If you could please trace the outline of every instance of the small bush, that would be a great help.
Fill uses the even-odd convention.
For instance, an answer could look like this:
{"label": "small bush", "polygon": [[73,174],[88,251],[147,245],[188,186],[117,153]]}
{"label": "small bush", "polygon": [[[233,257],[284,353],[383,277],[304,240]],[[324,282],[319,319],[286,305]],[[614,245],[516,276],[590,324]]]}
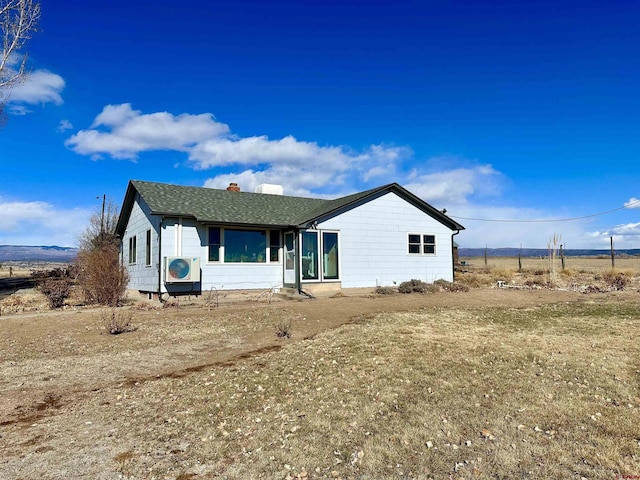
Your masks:
{"label": "small bush", "polygon": [[66,300],[70,295],[71,291],[72,281],[69,277],[50,277],[40,281],[38,288],[47,298],[50,308],[55,309],[62,308],[64,305]]}
{"label": "small bush", "polygon": [[491,285],[493,282],[490,277],[473,272],[466,273],[456,273],[456,285],[463,286],[469,288],[477,288]]}
{"label": "small bush", "polygon": [[398,288],[398,292],[407,294],[415,292],[419,293],[423,293],[427,292],[429,288],[428,284],[421,280],[415,279],[411,279],[410,281],[406,281],[401,283]]}
{"label": "small bush", "polygon": [[545,278],[535,278],[531,279],[527,279],[524,283],[525,286],[531,288],[551,288],[553,285]]}
{"label": "small bush", "polygon": [[128,311],[117,311],[116,309],[112,309],[107,312],[103,312],[100,316],[101,323],[108,332],[113,335],[135,331],[137,328],[132,325],[131,322],[132,314]]}
{"label": "small bush", "polygon": [[292,323],[291,319],[281,319],[276,325],[275,335],[280,338],[290,338],[292,329]]}
{"label": "small bush", "polygon": [[629,279],[625,273],[611,270],[613,271],[605,272],[602,275],[602,279],[609,288],[613,290],[620,291],[624,290],[625,287],[629,281]]}
{"label": "small bush", "polygon": [[575,270],[571,269],[563,269],[565,270],[561,270],[560,275],[564,278],[572,278],[577,276],[579,272]]}
{"label": "small bush", "polygon": [[494,282],[500,280],[507,282],[513,279],[515,274],[514,270],[502,268],[497,268],[492,268],[490,273],[492,278]]}
{"label": "small bush", "polygon": [[81,251],[78,255],[79,276],[78,281],[86,303],[91,304],[99,304],[114,307],[120,305],[125,294],[128,282],[128,275],[124,266],[120,264],[118,248],[113,245],[105,245],[93,250],[87,251]]}
{"label": "small bush", "polygon": [[392,287],[387,287],[379,286],[375,288],[375,293],[379,295],[392,295],[397,293],[398,291],[396,288]]}
{"label": "small bush", "polygon": [[440,279],[435,281],[433,285],[440,291],[451,292],[468,292],[470,288],[466,285],[447,281],[443,279]]}

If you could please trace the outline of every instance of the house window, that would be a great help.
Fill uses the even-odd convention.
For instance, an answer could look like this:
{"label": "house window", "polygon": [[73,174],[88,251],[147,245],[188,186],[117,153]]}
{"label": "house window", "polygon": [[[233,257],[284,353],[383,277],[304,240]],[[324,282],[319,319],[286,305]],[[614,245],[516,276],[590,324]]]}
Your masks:
{"label": "house window", "polygon": [[220,262],[221,233],[221,229],[217,227],[210,227],[208,230],[208,262]]}
{"label": "house window", "polygon": [[330,232],[324,231],[308,230],[301,233],[301,253],[300,264],[302,280],[339,280],[339,251],[338,232]]}
{"label": "house window", "polygon": [[129,238],[129,264],[134,264],[136,263],[137,251],[137,241],[136,236],[133,236]]}
{"label": "house window", "polygon": [[145,253],[145,265],[147,266],[151,266],[151,256],[152,258],[151,250],[151,246],[152,236],[151,229],[150,229],[146,231]]}
{"label": "house window", "polygon": [[254,230],[224,229],[224,263],[266,263],[267,246],[266,242],[267,234],[266,230]]}
{"label": "house window", "polygon": [[332,232],[322,232],[323,254],[323,279],[330,280],[336,280],[339,278],[338,265],[338,233]]}
{"label": "house window", "polygon": [[208,262],[237,263],[279,263],[282,245],[281,234],[279,230],[256,230],[208,227]]}
{"label": "house window", "polygon": [[436,239],[435,235],[431,234],[408,234],[408,254],[418,254],[435,255],[436,251]]}
{"label": "house window", "polygon": [[281,246],[281,239],[280,232],[276,230],[272,230],[268,233],[270,233],[270,262],[276,263],[280,261],[280,257],[279,257]]}
{"label": "house window", "polygon": [[304,231],[301,236],[301,268],[302,278],[305,280],[315,280],[319,279],[318,264],[318,254],[319,250],[318,245],[318,231]]}
{"label": "house window", "polygon": [[435,254],[435,235],[422,235],[423,241],[423,253],[426,254]]}

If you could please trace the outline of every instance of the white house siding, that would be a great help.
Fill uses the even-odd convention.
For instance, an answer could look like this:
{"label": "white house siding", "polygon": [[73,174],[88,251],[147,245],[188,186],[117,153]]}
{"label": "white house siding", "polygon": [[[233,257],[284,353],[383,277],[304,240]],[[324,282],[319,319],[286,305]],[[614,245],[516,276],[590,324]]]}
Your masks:
{"label": "white house siding", "polygon": [[[144,200],[138,197],[132,208],[127,228],[122,239],[122,252],[123,262],[127,269],[130,277],[128,288],[143,291],[157,291],[158,283],[158,226],[159,220],[149,216],[149,209]],[[146,245],[146,232],[151,228],[151,266],[146,265],[145,251]],[[136,235],[136,264],[130,264],[129,257],[129,239]]]}
{"label": "white house siding", "polygon": [[[282,285],[283,275],[283,263],[262,263],[228,264],[213,262],[208,262],[207,227],[199,224],[194,219],[186,219],[168,218],[163,221],[162,247],[164,256],[172,255],[196,257],[200,257],[201,277],[200,287],[204,293],[214,288],[218,290],[249,289],[269,289]],[[171,291],[190,289],[192,285],[172,285]],[[162,292],[168,291],[163,283]],[[164,265],[163,267],[163,281],[164,279]]]}
{"label": "white house siding", "polygon": [[[411,279],[419,279],[429,283],[439,279],[453,281],[452,250],[452,231],[447,227],[393,193],[389,193],[319,224],[318,230],[340,230],[340,244],[341,282],[343,288],[386,286],[392,286]],[[431,234],[436,235],[436,255],[409,255],[408,250],[408,233]]]}

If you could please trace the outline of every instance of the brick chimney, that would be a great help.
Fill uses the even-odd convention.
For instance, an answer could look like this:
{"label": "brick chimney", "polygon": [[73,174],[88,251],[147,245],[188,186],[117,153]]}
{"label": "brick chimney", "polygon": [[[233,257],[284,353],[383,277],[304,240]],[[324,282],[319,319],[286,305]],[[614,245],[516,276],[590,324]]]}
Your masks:
{"label": "brick chimney", "polygon": [[231,182],[227,188],[225,189],[228,191],[240,192],[240,187],[236,184],[238,183]]}

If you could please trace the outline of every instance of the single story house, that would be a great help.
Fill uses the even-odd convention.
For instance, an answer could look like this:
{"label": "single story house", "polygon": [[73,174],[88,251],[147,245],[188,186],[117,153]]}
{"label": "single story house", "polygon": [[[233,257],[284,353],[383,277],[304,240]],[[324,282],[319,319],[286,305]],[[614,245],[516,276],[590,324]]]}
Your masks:
{"label": "single story house", "polygon": [[464,227],[396,183],[390,184],[333,200],[285,196],[281,186],[265,185],[256,188],[256,193],[243,192],[233,183],[226,190],[139,181],[129,181],[116,230],[121,242],[121,259],[130,276],[129,287],[153,298],[162,295],[197,294],[211,290],[292,288],[307,292],[322,288],[342,288],[392,286],[411,279],[419,279],[430,283],[439,279],[454,281],[453,239]]}

